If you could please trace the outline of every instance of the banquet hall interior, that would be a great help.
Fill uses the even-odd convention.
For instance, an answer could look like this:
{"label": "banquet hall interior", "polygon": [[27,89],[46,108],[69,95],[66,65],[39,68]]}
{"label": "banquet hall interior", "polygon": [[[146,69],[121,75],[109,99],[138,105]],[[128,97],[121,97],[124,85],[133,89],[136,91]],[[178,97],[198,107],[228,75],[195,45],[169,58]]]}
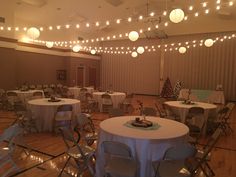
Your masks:
{"label": "banquet hall interior", "polygon": [[0,165],[0,176],[34,177],[151,177],[236,177],[236,105],[236,0],[85,0],[0,0]]}

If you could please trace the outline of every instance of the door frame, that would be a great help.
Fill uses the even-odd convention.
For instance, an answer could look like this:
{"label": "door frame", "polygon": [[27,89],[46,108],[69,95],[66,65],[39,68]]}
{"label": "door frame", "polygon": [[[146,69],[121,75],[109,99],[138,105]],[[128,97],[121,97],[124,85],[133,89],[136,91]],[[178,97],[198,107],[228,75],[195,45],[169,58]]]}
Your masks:
{"label": "door frame", "polygon": [[85,66],[77,66],[76,69],[76,86],[78,86],[78,76],[77,78],[78,74],[78,70],[79,68],[83,68],[83,87],[85,87],[85,78],[86,80],[85,73],[86,73],[85,70]]}

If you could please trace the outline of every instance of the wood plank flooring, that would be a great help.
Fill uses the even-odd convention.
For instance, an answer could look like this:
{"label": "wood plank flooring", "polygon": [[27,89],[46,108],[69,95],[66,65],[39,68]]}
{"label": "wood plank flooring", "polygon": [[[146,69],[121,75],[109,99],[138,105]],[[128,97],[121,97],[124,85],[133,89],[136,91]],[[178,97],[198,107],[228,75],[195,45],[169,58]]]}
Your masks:
{"label": "wood plank flooring", "polygon": [[[17,146],[16,151],[14,154],[13,158],[18,166],[19,166],[19,170],[12,173],[8,176],[27,177],[56,177],[59,173],[67,158],[67,157],[64,153],[66,148],[62,139],[59,135],[57,135],[50,133],[31,133],[24,136],[24,142],[23,146]],[[236,139],[235,135],[236,127],[236,109],[234,109],[231,118],[230,125],[234,128],[234,133],[227,135],[222,136],[214,149],[212,153],[212,157],[210,163],[216,174],[216,177],[236,177]],[[0,133],[14,122],[15,116],[13,112],[7,111],[0,111]],[[138,109],[137,100],[141,100],[144,104],[144,106],[149,106],[154,107],[156,97],[148,96],[138,96],[136,95],[133,100],[133,106]],[[92,116],[95,125],[99,132],[99,123],[103,120],[107,119],[109,115],[102,113],[93,113]],[[68,164],[67,173],[63,173],[63,176],[77,176],[77,169]],[[31,149],[27,155],[24,150],[24,143]],[[0,168],[0,176],[2,176],[3,172],[10,167],[6,166],[4,168]],[[136,108],[133,115],[138,115],[138,111]],[[85,177],[89,177],[88,173],[82,175]],[[206,139],[202,139],[202,143],[204,143]],[[200,175],[203,177],[205,175]],[[72,164],[75,162],[71,162]]]}

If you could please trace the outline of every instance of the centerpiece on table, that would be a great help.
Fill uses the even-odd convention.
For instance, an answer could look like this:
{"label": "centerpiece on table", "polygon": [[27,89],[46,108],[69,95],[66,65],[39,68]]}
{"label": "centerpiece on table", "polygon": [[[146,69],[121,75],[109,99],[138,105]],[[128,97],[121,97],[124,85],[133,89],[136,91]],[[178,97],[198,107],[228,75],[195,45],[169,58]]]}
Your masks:
{"label": "centerpiece on table", "polygon": [[139,127],[149,127],[153,126],[153,123],[151,121],[147,120],[146,119],[144,115],[144,118],[136,117],[135,120],[134,120],[130,123],[134,126]]}
{"label": "centerpiece on table", "polygon": [[153,123],[151,121],[147,120],[143,110],[144,110],[143,107],[143,103],[141,101],[137,100],[137,101],[139,105],[139,107],[141,118],[140,117],[136,117],[134,121],[133,119],[131,122],[131,125],[138,127],[149,127],[153,126]]}
{"label": "centerpiece on table", "polygon": [[195,104],[195,103],[191,101],[190,97],[191,93],[191,89],[189,89],[188,94],[187,100],[186,98],[182,103],[187,105],[191,105]]}
{"label": "centerpiece on table", "polygon": [[54,96],[51,96],[49,100],[47,101],[50,102],[57,102],[62,101]]}

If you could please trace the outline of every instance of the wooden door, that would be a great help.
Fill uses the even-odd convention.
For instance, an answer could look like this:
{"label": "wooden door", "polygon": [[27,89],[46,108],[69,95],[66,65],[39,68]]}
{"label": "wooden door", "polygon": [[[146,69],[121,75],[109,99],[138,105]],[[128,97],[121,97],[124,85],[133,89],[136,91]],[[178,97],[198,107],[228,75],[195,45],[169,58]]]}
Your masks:
{"label": "wooden door", "polygon": [[77,70],[77,86],[79,86],[83,87],[84,85],[84,67],[78,67]]}
{"label": "wooden door", "polygon": [[94,86],[95,89],[96,87],[96,68],[93,68],[89,67],[89,86]]}

